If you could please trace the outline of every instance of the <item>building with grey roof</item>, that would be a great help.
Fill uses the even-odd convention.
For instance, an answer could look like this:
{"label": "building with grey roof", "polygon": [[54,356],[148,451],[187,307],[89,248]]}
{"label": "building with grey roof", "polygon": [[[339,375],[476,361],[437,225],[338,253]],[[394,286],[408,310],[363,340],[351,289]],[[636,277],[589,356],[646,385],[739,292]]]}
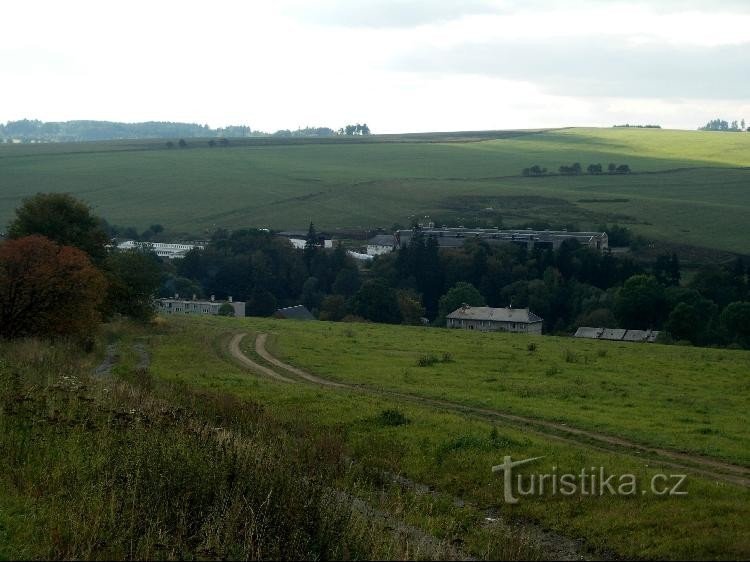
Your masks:
{"label": "building with grey roof", "polygon": [[527,308],[517,308],[507,307],[503,308],[481,307],[474,307],[463,304],[460,308],[451,313],[446,317],[447,327],[482,331],[504,331],[520,333],[541,334],[543,319],[532,312]]}
{"label": "building with grey roof", "polygon": [[658,337],[661,331],[651,330],[636,330],[614,329],[587,327],[579,327],[574,335],[575,338],[598,339],[611,341],[642,342],[653,343]]}
{"label": "building with grey roof", "polygon": [[[536,248],[557,250],[566,240],[575,240],[580,244],[599,251],[605,251],[608,247],[608,235],[604,232],[578,232],[522,229],[518,230],[484,229],[478,228],[474,229],[462,228],[426,228],[419,231],[423,236],[435,238],[441,248],[460,247],[468,240],[479,239],[490,244],[497,244],[508,243],[523,246],[530,250]],[[415,234],[415,230],[399,230],[394,234],[396,245],[400,248],[407,246]]]}
{"label": "building with grey roof", "polygon": [[275,318],[301,320],[315,320],[315,318],[309,310],[303,305],[294,306],[278,309],[273,315]]}
{"label": "building with grey roof", "polygon": [[164,298],[156,299],[155,304],[157,312],[163,314],[214,315],[219,315],[220,308],[225,304],[231,305],[235,317],[245,317],[245,303],[240,301],[233,301],[232,296],[226,301],[218,301],[212,296],[210,300],[197,300],[194,295],[192,299],[180,299],[179,294],[175,294],[174,298]]}

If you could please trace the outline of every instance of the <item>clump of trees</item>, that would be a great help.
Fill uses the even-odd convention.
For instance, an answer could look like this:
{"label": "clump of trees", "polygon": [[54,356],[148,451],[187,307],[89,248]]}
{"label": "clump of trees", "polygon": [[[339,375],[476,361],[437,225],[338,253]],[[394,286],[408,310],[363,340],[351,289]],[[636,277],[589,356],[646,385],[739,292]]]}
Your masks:
{"label": "clump of trees", "polygon": [[76,247],[58,244],[41,235],[29,235],[6,241],[0,245],[0,338],[12,338],[36,336],[85,338],[101,317],[100,310],[106,285],[103,274],[94,266],[89,255]]}
{"label": "clump of trees", "polygon": [[564,165],[560,166],[558,171],[562,175],[580,175],[582,172],[582,168],[580,163],[576,162],[570,166]]}
{"label": "clump of trees", "polygon": [[538,165],[534,165],[527,168],[522,169],[522,175],[527,176],[534,176],[532,177],[547,175],[547,168],[543,168]]}
{"label": "clump of trees", "polygon": [[718,118],[708,122],[707,124],[699,128],[699,130],[706,131],[738,132],[745,131],[750,131],[750,128],[746,128],[746,123],[743,117],[740,121],[734,120],[730,122],[722,119]]}
{"label": "clump of trees", "polygon": [[37,194],[22,203],[8,229],[9,240],[0,243],[0,337],[9,338],[33,336],[52,337],[71,337],[84,341],[89,339],[100,319],[119,314],[142,320],[153,316],[153,298],[161,278],[161,268],[155,255],[138,251],[122,252],[107,249],[109,240],[104,228],[104,221],[93,215],[85,204],[66,194]]}
{"label": "clump of trees", "polygon": [[351,126],[351,124],[341,128],[336,133],[340,135],[353,136],[359,136],[370,135],[371,133],[370,129],[367,124],[361,124],[357,123]]}
{"label": "clump of trees", "polygon": [[657,129],[661,129],[661,126],[656,124],[647,124],[643,125],[637,124],[625,124],[623,125],[614,125],[613,128],[642,128]]}
{"label": "clump of trees", "polygon": [[[559,175],[581,175],[583,171],[581,164],[577,162],[570,165],[561,165],[558,169]],[[543,168],[537,164],[522,170],[522,175],[526,177],[535,177],[548,175],[547,168]],[[609,163],[607,170],[609,174],[628,174],[632,172],[628,164],[621,164]],[[603,173],[603,166],[599,163],[592,163],[585,170],[591,175],[599,175]]]}

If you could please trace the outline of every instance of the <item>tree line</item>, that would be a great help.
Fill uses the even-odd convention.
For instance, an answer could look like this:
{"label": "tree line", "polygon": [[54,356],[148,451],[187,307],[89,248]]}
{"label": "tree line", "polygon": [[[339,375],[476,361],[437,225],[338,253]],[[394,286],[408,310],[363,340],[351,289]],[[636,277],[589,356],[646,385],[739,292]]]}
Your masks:
{"label": "tree line", "polygon": [[[578,161],[570,165],[561,165],[558,169],[559,175],[580,175],[584,172],[582,166]],[[522,175],[526,177],[535,177],[548,175],[548,169],[535,164],[522,170]],[[629,164],[623,164],[609,163],[607,167],[607,174],[614,175],[630,174],[631,170]],[[592,163],[585,169],[589,175],[600,175],[604,173],[603,165],[599,163]]]}
{"label": "tree line", "polygon": [[246,125],[232,125],[225,127],[213,128],[206,124],[171,122],[155,122],[128,123],[105,121],[80,120],[60,122],[46,122],[38,120],[23,119],[0,124],[0,142],[16,140],[23,142],[65,142],[98,141],[125,139],[156,139],[177,138],[181,139],[210,138],[220,139],[275,136],[284,137],[328,137],[338,135],[370,135],[370,129],[367,124],[347,125],[337,130],[327,127],[307,127],[294,130],[282,129],[272,133],[253,129]]}
{"label": "tree line", "polygon": [[[580,326],[666,330],[674,340],[700,345],[730,345],[750,347],[750,267],[739,257],[732,264],[703,266],[685,284],[677,255],[662,255],[648,266],[567,240],[556,250],[469,240],[460,248],[441,250],[436,239],[416,229],[409,246],[374,259],[369,268],[362,270],[342,246],[324,248],[313,224],[309,227],[305,249],[296,251],[288,241],[265,230],[216,231],[204,249],[192,249],[183,260],[161,260],[147,249],[120,251],[110,245],[105,223],[81,202],[65,194],[40,194],[22,202],[8,231],[8,239],[0,243],[0,337],[10,338],[31,336],[72,337],[88,342],[99,321],[119,315],[147,321],[154,313],[154,296],[210,297],[245,301],[247,315],[270,316],[280,307],[303,304],[322,320],[444,325],[446,316],[462,304],[527,307],[544,319],[545,333],[569,334]],[[626,228],[611,228],[613,235],[626,240],[634,239]]]}
{"label": "tree line", "polygon": [[718,118],[708,122],[707,124],[699,128],[699,130],[706,131],[738,132],[746,131],[750,131],[750,127],[746,127],[746,123],[744,118],[739,121],[735,120],[731,121],[731,122]]}

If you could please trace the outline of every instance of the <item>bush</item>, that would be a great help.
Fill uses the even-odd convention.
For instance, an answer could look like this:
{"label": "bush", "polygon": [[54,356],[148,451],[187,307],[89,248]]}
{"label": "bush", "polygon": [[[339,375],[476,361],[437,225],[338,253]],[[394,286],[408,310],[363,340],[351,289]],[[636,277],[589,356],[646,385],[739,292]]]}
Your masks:
{"label": "bush", "polygon": [[422,355],[417,361],[417,367],[426,367],[431,366],[439,362],[438,358],[432,355]]}
{"label": "bush", "polygon": [[388,409],[381,411],[377,419],[377,420],[380,425],[391,427],[395,427],[409,424],[410,420],[401,412],[395,409]]}

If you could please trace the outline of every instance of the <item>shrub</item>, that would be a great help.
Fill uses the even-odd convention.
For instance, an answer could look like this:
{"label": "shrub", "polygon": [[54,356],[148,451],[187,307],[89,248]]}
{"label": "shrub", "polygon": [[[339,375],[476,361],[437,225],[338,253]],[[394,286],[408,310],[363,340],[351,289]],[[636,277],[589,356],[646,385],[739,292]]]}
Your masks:
{"label": "shrub", "polygon": [[432,355],[422,355],[417,361],[417,367],[426,367],[431,366],[438,363],[438,358]]}
{"label": "shrub", "polygon": [[381,411],[377,419],[378,423],[383,426],[394,427],[409,424],[410,420],[401,412],[395,409],[388,409]]}

